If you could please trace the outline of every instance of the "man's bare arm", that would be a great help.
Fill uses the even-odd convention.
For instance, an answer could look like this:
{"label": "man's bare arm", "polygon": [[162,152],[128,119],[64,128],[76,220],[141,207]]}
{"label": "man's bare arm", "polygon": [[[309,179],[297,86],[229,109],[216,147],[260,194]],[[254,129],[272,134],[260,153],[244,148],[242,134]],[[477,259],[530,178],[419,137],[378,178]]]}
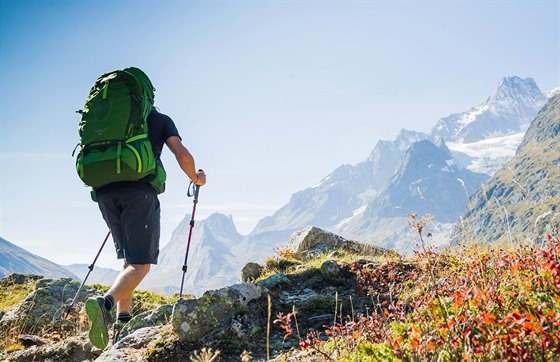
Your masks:
{"label": "man's bare arm", "polygon": [[166,140],[166,144],[171,151],[174,155],[181,168],[193,183],[197,185],[202,186],[206,183],[206,174],[202,171],[196,171],[195,161],[192,155],[188,150],[182,143],[180,138],[176,136],[172,136]]}

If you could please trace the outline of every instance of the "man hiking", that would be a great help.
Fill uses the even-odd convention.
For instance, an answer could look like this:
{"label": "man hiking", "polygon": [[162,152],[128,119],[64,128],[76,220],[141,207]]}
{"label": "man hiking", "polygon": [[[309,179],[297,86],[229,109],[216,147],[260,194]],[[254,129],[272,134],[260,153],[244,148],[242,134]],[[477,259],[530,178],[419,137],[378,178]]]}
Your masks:
{"label": "man hiking", "polygon": [[[104,350],[109,341],[108,326],[112,309],[116,307],[117,323],[124,324],[131,319],[131,306],[134,290],[149,272],[151,264],[157,264],[159,252],[160,224],[160,204],[157,196],[164,188],[155,186],[154,178],[162,178],[152,173],[147,176],[133,181],[117,181],[98,187],[93,187],[94,194],[103,217],[109,227],[114,240],[118,259],[124,259],[123,269],[105,295],[101,297],[87,299],[85,304],[86,312],[91,322],[89,337],[92,344]],[[147,125],[147,136],[157,167],[165,174],[160,158],[164,143],[174,155],[180,167],[193,184],[203,186],[206,182],[206,174],[201,170],[197,171],[193,157],[185,146],[172,119],[151,106],[145,121]],[[147,78],[138,68],[125,68],[131,73],[140,74]],[[110,97],[111,91],[105,91],[104,100]],[[153,88],[147,79],[152,92],[150,105],[153,101]],[[126,147],[133,142],[128,140],[124,142]],[[108,82],[117,82],[111,78]],[[113,105],[118,103],[114,100]]]}

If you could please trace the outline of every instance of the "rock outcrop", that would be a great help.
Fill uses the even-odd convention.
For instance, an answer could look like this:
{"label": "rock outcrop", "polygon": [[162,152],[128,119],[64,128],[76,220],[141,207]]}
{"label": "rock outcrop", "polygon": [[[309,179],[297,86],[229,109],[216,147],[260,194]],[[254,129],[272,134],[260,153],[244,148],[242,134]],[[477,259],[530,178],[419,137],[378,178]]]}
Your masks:
{"label": "rock outcrop", "polygon": [[[365,298],[355,289],[357,284],[353,264],[377,266],[378,264],[366,260],[385,251],[369,246],[349,241],[317,228],[309,228],[295,235],[289,244],[302,258],[286,264],[289,268],[253,283],[242,283],[219,289],[207,291],[198,299],[180,299],[173,305],[163,305],[135,316],[121,331],[119,338],[102,351],[95,348],[88,341],[89,322],[83,309],[84,299],[103,292],[85,286],[68,319],[64,318],[67,303],[75,294],[79,285],[77,281],[66,279],[39,279],[34,291],[7,313],[0,322],[0,326],[19,331],[26,344],[32,345],[13,352],[0,352],[0,360],[15,362],[43,360],[69,362],[73,361],[122,362],[145,361],[188,361],[194,356],[203,354],[212,355],[220,351],[220,361],[239,361],[242,354],[246,360],[265,360],[269,351],[272,357],[278,357],[284,351],[299,344],[296,336],[288,336],[281,325],[282,318],[297,309],[300,332],[318,330],[332,322],[337,304],[345,300],[351,300],[357,314],[372,309],[371,298]],[[318,268],[307,265],[305,259],[317,254],[328,253],[334,256],[334,251],[341,249],[361,253],[364,257],[348,264],[342,264],[333,259],[324,260]],[[265,267],[253,266],[257,271]],[[10,337],[5,329],[4,338]]]}
{"label": "rock outcrop", "polygon": [[296,257],[304,259],[310,259],[328,250],[334,250],[341,249],[359,254],[375,256],[388,252],[385,249],[370,245],[348,240],[331,232],[315,227],[308,227],[303,230],[295,233],[291,237],[287,245],[287,249],[292,251]]}
{"label": "rock outcrop", "polygon": [[[18,330],[23,334],[28,333],[37,333],[39,328],[59,328],[71,323],[70,321],[65,319],[63,315],[67,314],[68,308],[80,285],[78,281],[69,278],[51,279],[45,279],[36,275],[35,278],[39,278],[35,286],[35,290],[19,303],[3,315],[0,321],[0,331],[7,331],[17,325]],[[76,300],[76,305],[83,302],[90,296],[94,295],[96,291],[86,285],[81,291]],[[16,283],[25,283],[29,278],[22,275],[11,275],[6,277]]]}
{"label": "rock outcrop", "polygon": [[190,342],[195,342],[203,338],[206,334],[228,322],[235,316],[245,311],[249,303],[263,296],[265,290],[260,286],[249,283],[244,283],[228,287],[215,291],[207,291],[201,298],[192,300],[179,299],[174,306],[173,312],[172,325],[180,340]]}

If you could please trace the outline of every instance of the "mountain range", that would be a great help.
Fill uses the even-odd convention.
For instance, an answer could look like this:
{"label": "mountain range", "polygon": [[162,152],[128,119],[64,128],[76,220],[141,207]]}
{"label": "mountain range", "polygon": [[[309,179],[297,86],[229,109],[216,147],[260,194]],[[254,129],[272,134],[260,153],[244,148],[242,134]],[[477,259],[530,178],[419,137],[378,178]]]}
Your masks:
{"label": "mountain range", "polygon": [[[187,268],[184,279],[186,293],[199,295],[204,291],[236,283],[236,279],[240,274],[240,269],[236,270],[238,265],[235,261],[237,252],[236,247],[243,241],[243,236],[238,233],[231,217],[216,213],[201,221],[196,221],[193,228],[187,263]],[[174,231],[169,242],[161,250],[158,263],[141,283],[140,287],[165,294],[179,293],[187,249],[191,215],[187,214]]]}
{"label": "mountain range", "polygon": [[[315,186],[294,194],[289,203],[272,215],[261,220],[250,235],[254,237],[266,238],[271,233],[285,239],[292,233],[309,225],[322,227],[348,238],[372,243],[381,246],[393,248],[400,252],[409,252],[414,249],[413,232],[403,220],[410,214],[432,214],[434,218],[432,235],[437,239],[434,243],[444,243],[466,203],[467,197],[500,167],[513,156],[524,132],[547,98],[531,78],[523,79],[514,76],[503,78],[485,102],[464,112],[453,114],[439,120],[428,134],[416,131],[402,130],[393,141],[379,141],[367,160],[356,165],[342,165]],[[500,147],[505,142],[510,146],[505,149]],[[495,157],[496,149],[500,148],[499,157]],[[485,147],[488,152],[479,153]]]}
{"label": "mountain range", "polygon": [[15,273],[40,275],[49,278],[53,278],[68,277],[78,279],[77,276],[70,271],[63,267],[34,254],[0,237],[0,279],[10,274]]}

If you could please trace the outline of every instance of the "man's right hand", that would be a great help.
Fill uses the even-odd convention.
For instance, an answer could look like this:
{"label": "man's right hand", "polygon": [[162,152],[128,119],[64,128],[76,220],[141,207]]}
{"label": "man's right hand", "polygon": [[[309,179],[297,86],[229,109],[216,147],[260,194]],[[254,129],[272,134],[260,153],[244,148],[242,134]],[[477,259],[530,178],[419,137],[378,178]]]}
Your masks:
{"label": "man's right hand", "polygon": [[206,176],[203,170],[199,170],[197,173],[197,179],[195,183],[195,185],[200,186],[202,186],[206,184]]}

